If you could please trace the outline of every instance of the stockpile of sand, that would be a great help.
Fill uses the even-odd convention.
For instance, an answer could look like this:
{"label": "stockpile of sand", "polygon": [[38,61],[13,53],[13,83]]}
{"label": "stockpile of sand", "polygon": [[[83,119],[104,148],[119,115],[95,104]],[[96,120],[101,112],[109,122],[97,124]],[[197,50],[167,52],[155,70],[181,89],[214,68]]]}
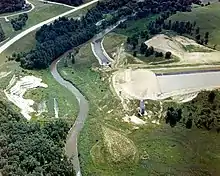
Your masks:
{"label": "stockpile of sand", "polygon": [[151,99],[156,100],[158,95],[161,93],[156,75],[152,72],[148,70],[144,69],[130,70],[132,69],[127,69],[125,70],[116,72],[113,76],[112,78],[113,82],[113,86],[116,91],[117,94],[122,97],[126,99],[137,99],[141,100],[144,99]]}
{"label": "stockpile of sand", "polygon": [[[10,82],[8,86],[4,92],[8,99],[18,107],[21,109],[21,114],[28,120],[32,119],[31,118],[30,113],[35,112],[33,108],[31,107],[34,103],[34,101],[30,99],[24,99],[23,97],[26,91],[27,91],[30,89],[36,88],[39,87],[44,87],[44,88],[48,87],[46,84],[42,83],[42,79],[38,78],[34,76],[27,76],[23,77],[19,80],[16,82],[15,76],[14,76]],[[15,85],[15,81],[16,83]]]}
{"label": "stockpile of sand", "polygon": [[[178,64],[196,64],[198,63],[203,64],[208,63],[219,62],[220,60],[220,52],[211,49],[202,45],[198,44],[193,40],[190,39],[186,37],[180,36],[169,37],[169,36],[162,34],[160,34],[155,36],[149,40],[144,43],[149,46],[153,46],[155,49],[157,51],[165,53],[169,50],[173,55],[177,56],[180,60]],[[202,50],[199,52],[190,52],[186,50],[187,47],[195,48],[198,50]]]}

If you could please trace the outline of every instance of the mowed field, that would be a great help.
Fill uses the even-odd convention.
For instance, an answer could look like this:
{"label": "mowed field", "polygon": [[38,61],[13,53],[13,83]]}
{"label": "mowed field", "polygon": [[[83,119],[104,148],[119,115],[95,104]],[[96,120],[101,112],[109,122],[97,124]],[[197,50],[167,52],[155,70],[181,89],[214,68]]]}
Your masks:
{"label": "mowed field", "polygon": [[216,49],[219,50],[220,50],[220,6],[220,2],[214,2],[216,3],[211,3],[211,5],[202,7],[193,8],[192,11],[193,12],[179,12],[169,18],[168,20],[177,21],[189,21],[193,22],[196,21],[197,26],[200,27],[200,34],[202,34],[202,36],[206,33],[204,32],[208,32],[210,33],[208,46],[213,47],[216,45]]}

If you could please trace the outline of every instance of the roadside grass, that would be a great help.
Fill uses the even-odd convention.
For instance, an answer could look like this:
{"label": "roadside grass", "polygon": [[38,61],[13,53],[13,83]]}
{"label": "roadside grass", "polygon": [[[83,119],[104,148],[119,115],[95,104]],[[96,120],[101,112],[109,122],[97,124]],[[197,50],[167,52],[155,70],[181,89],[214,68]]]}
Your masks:
{"label": "roadside grass", "polygon": [[194,8],[193,7],[192,12],[178,12],[169,18],[168,20],[177,21],[189,21],[193,22],[196,21],[196,25],[200,27],[200,32],[201,36],[205,36],[205,32],[209,32],[209,39],[208,46],[212,48],[216,45],[216,49],[219,50],[220,50],[220,22],[219,24],[220,18],[220,12],[219,14],[220,7],[220,3],[218,2],[214,3],[210,4],[212,5],[202,7]]}
{"label": "roadside grass", "polygon": [[[64,6],[52,4],[46,4],[37,0],[30,0],[30,1],[34,6],[35,4],[35,9],[28,13],[28,19],[25,26],[24,26],[22,30],[16,31],[14,31],[10,22],[6,22],[5,19],[0,19],[0,22],[5,33],[6,38],[10,37],[10,38],[31,27],[41,22],[46,20],[63,13],[71,9],[71,8]],[[10,20],[15,18],[19,16],[14,16],[7,18]]]}
{"label": "roadside grass", "polygon": [[144,30],[147,30],[147,26],[150,22],[151,21],[157,20],[155,19],[160,15],[154,15],[144,18],[136,20],[130,20],[125,22],[125,23],[127,27],[125,29],[117,28],[113,31],[119,34],[125,35],[126,36],[130,36],[134,34],[136,34]]}

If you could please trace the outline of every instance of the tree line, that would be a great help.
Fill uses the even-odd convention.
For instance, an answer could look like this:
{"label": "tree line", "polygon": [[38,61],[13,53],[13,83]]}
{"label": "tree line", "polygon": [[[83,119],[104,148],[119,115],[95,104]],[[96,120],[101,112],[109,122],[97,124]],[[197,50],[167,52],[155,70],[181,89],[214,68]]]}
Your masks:
{"label": "tree line", "polygon": [[0,42],[4,40],[5,39],[5,35],[1,25],[0,23]]}
{"label": "tree line", "polygon": [[11,23],[14,30],[16,31],[21,30],[26,24],[27,19],[28,21],[28,14],[26,13],[22,13],[24,14],[20,14],[17,18],[13,19],[11,19]]}
{"label": "tree line", "polygon": [[173,21],[173,23],[170,19],[167,23],[166,19],[169,17],[169,14],[165,14],[167,15],[162,15],[155,20],[156,21],[151,21],[148,26],[148,29],[151,35],[154,35],[160,33],[163,29],[166,30],[170,30],[174,31],[178,34],[183,35],[183,34],[187,34],[195,38],[197,42],[198,43],[202,45],[207,45],[209,40],[209,32],[206,32],[203,37],[200,33],[200,27],[196,26],[196,22],[184,21]]}
{"label": "tree line", "polygon": [[25,1],[26,0],[1,0],[0,3],[0,13],[12,12],[20,10],[24,7]]}
{"label": "tree line", "polygon": [[43,124],[35,121],[29,122],[20,115],[13,110],[12,107],[5,102],[1,100],[0,103],[0,146],[0,155],[1,159],[0,166],[0,170],[1,174],[5,176],[16,175],[16,176],[23,175],[33,176],[48,175],[54,176],[61,175],[70,176],[74,175],[74,173],[71,162],[67,158],[64,150],[65,140],[70,127],[67,122],[61,119],[47,122]]}
{"label": "tree line", "polygon": [[[129,15],[133,19],[132,14],[136,14],[137,18],[142,18],[140,17],[146,16],[152,13],[160,13],[163,11],[167,11],[176,12],[177,10],[184,11],[190,10],[192,3],[198,2],[198,0],[182,1],[177,2],[174,0],[167,1],[165,0],[148,0],[136,2],[137,1],[124,0],[120,1],[116,0],[110,0],[98,2],[96,6],[89,10],[85,16],[83,16],[81,20],[68,19],[64,17],[57,20],[52,24],[48,25],[44,25],[36,34],[36,38],[37,42],[35,49],[27,53],[20,59],[21,65],[23,68],[32,69],[40,69],[47,68],[52,61],[67,51],[71,49],[84,43],[90,39],[96,34],[108,26],[115,23],[121,18]],[[111,14],[112,18],[104,21],[99,27],[94,24],[103,19],[103,14]]]}
{"label": "tree line", "polygon": [[61,3],[65,4],[70,5],[78,6],[84,3],[84,0],[49,0],[49,1]]}

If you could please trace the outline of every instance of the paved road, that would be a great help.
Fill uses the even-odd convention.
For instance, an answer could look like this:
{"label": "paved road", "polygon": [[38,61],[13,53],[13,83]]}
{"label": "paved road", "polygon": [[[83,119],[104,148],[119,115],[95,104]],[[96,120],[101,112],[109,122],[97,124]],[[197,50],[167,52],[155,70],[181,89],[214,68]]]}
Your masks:
{"label": "paved road", "polygon": [[8,41],[3,45],[0,48],[0,54],[11,45],[26,35],[35,30],[43,26],[44,25],[52,22],[60,17],[62,17],[70,14],[74,12],[84,8],[90,5],[99,1],[100,0],[94,0],[90,2],[82,5],[73,9],[70,10],[57,16],[44,21],[34,26],[33,26],[26,30],[22,32],[13,38]]}
{"label": "paved road", "polygon": [[50,69],[52,74],[54,78],[58,82],[65,87],[71,92],[72,92],[75,97],[77,98],[79,105],[79,113],[74,124],[69,132],[67,139],[66,146],[65,146],[68,157],[72,157],[73,158],[73,162],[74,168],[77,174],[77,176],[81,176],[80,166],[78,157],[77,144],[77,138],[79,134],[79,133],[83,127],[83,126],[88,114],[89,106],[87,101],[84,96],[80,93],[80,91],[69,82],[64,80],[60,75],[57,70],[57,64],[59,61],[59,59],[56,59],[51,65]]}
{"label": "paved road", "polygon": [[100,65],[108,65],[110,63],[109,59],[105,56],[102,49],[101,44],[102,39],[99,39],[92,42],[93,47],[92,45],[93,49],[94,48],[93,52],[96,57],[100,62],[101,60]]}
{"label": "paved road", "polygon": [[108,55],[105,50],[103,46],[103,38],[106,34],[110,32],[114,29],[122,22],[126,21],[128,19],[126,18],[120,20],[114,25],[109,27],[102,32],[98,34],[93,38],[92,45],[92,49],[93,53],[95,56],[99,61],[100,65],[108,65],[110,64],[112,60]]}

